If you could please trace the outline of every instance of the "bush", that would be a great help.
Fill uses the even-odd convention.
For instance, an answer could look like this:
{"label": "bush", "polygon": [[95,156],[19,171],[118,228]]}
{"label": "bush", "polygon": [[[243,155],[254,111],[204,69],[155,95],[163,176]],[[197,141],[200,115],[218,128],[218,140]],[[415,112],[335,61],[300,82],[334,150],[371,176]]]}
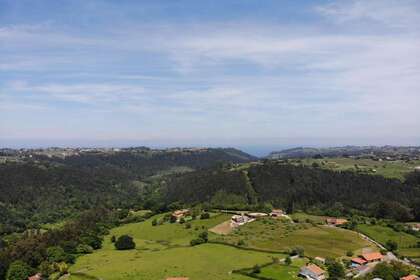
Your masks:
{"label": "bush", "polygon": [[200,219],[203,219],[201,220],[205,219],[209,219],[210,218],[210,214],[208,212],[204,212],[206,213],[201,214]]}
{"label": "bush", "polygon": [[116,238],[115,235],[113,235],[110,240],[111,240],[111,243],[115,243],[116,242]]}
{"label": "bush", "polygon": [[396,241],[392,240],[388,240],[385,245],[386,248],[391,251],[396,251],[398,248],[398,243]]}
{"label": "bush", "polygon": [[253,267],[252,272],[252,273],[259,274],[261,271],[261,269],[259,265],[257,264]]}
{"label": "bush", "polygon": [[285,260],[285,264],[288,265],[290,265],[292,262],[291,258],[289,257],[291,256],[287,256]]}
{"label": "bush", "polygon": [[[91,246],[84,244],[79,244],[76,248],[76,253],[81,254],[88,254],[93,253],[93,248]],[[114,241],[115,243],[115,240]]]}
{"label": "bush", "polygon": [[115,243],[115,246],[117,250],[127,250],[134,249],[136,245],[132,238],[133,237],[131,237],[127,235],[123,235],[119,237]]}
{"label": "bush", "polygon": [[152,226],[157,226],[158,222],[157,219],[153,219],[152,222]]}
{"label": "bush", "polygon": [[206,243],[208,240],[208,233],[207,231],[203,231],[205,232],[201,232],[199,235],[199,238],[203,239]]}
{"label": "bush", "polygon": [[190,229],[192,227],[190,223],[186,223],[185,226],[186,229]]}
{"label": "bush", "polygon": [[205,243],[207,242],[205,240],[201,238],[196,238],[198,239],[194,239],[190,241],[190,245],[193,246],[194,246]]}
{"label": "bush", "polygon": [[182,217],[179,222],[180,224],[184,224],[185,223],[185,219]]}
{"label": "bush", "polygon": [[178,220],[177,219],[175,216],[171,215],[170,217],[170,221],[169,219],[170,223],[174,223]]}
{"label": "bush", "polygon": [[298,255],[302,257],[304,256],[304,249],[301,247],[296,247],[292,249],[290,253],[291,257],[292,256]]}
{"label": "bush", "polygon": [[350,250],[346,252],[346,254],[348,257],[352,257],[354,255],[353,251],[350,251]]}

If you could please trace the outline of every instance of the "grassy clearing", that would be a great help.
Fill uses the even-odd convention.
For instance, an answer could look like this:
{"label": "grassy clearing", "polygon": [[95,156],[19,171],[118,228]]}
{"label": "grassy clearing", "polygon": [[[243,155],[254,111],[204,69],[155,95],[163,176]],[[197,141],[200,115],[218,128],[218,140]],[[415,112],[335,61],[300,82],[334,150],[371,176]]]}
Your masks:
{"label": "grassy clearing", "polygon": [[309,222],[319,224],[325,224],[328,217],[324,216],[320,216],[312,215],[305,213],[301,212],[297,212],[290,215],[290,216],[292,219],[297,221],[301,223]]}
{"label": "grassy clearing", "polygon": [[305,255],[312,257],[318,256],[325,257],[337,257],[344,256],[348,250],[359,252],[364,248],[370,247],[375,248],[371,243],[359,237],[357,233],[343,229],[325,226],[316,226],[306,223],[295,223],[293,224],[286,220],[265,218],[242,226],[229,235],[216,237],[215,240],[226,242],[232,244],[237,244],[241,241],[245,243],[244,247],[266,250],[272,250],[284,252],[292,249],[298,246],[303,247],[305,251]]}
{"label": "grassy clearing", "polygon": [[300,279],[298,275],[300,268],[301,267],[305,265],[308,261],[309,260],[302,258],[297,259],[293,260],[291,265],[277,264],[273,264],[262,268],[260,273],[259,276],[270,278],[276,280],[285,280]]}
{"label": "grassy clearing", "polygon": [[415,246],[420,239],[413,235],[402,232],[398,232],[389,227],[384,226],[380,225],[373,225],[361,224],[357,226],[358,230],[373,239],[382,244],[385,244],[388,240],[392,240],[398,243],[398,253],[404,256],[410,257],[414,257],[418,256],[420,259],[420,248],[409,248]]}
{"label": "grassy clearing", "polygon": [[[237,249],[226,246],[214,244],[205,244],[195,247],[175,248],[157,252],[145,252],[137,250],[123,251],[118,251],[111,249],[101,249],[93,254],[81,257],[71,269],[72,272],[81,271],[89,275],[104,279],[127,280],[135,279],[154,280],[159,280],[172,276],[188,276],[191,280],[198,279],[210,280],[219,279],[250,279],[246,277],[230,273],[232,270],[270,262],[275,255]],[[72,276],[70,279],[75,280]]]}
{"label": "grassy clearing", "polygon": [[198,219],[190,222],[191,226],[191,229],[186,229],[186,224],[182,224],[176,223],[172,224],[168,223],[156,226],[152,226],[151,222],[154,218],[161,219],[165,214],[158,215],[144,222],[138,223],[127,224],[111,230],[111,235],[119,236],[125,234],[132,236],[137,244],[139,244],[145,249],[149,248],[155,250],[163,247],[182,246],[189,245],[190,240],[197,237],[199,233],[215,226],[229,219],[231,215],[219,213],[215,214],[212,214],[212,218],[203,220]]}
{"label": "grassy clearing", "polygon": [[[186,229],[184,225],[167,223],[159,226],[152,226],[151,222],[154,217],[144,222],[124,225],[112,230],[109,236],[105,238],[103,248],[91,254],[80,257],[70,270],[73,273],[83,273],[88,276],[104,279],[129,280],[133,279],[152,280],[160,280],[170,276],[188,276],[191,280],[198,279],[211,280],[215,279],[244,280],[251,278],[245,276],[229,273],[234,270],[270,262],[275,257],[283,259],[284,255],[243,250],[224,245],[212,244],[205,244],[193,247],[189,246],[189,241],[197,236],[204,229],[210,228],[230,218],[228,214],[214,214],[210,219],[191,221],[192,229]],[[119,236],[123,234],[128,234],[134,237],[137,246],[135,250],[121,251],[116,251],[110,240],[111,235]],[[86,280],[84,275],[72,275],[69,280]],[[161,218],[163,214],[156,217]]]}
{"label": "grassy clearing", "polygon": [[[420,166],[420,161],[412,161],[408,162],[399,160],[395,161],[384,161],[380,162],[369,159],[336,158],[316,159],[308,158],[306,159],[302,159],[300,163],[309,166],[313,164],[314,162],[318,163],[320,167],[333,170],[340,171],[344,170],[365,172],[363,173],[381,175],[388,178],[393,178],[404,179],[404,175],[409,172],[413,171],[416,166]],[[295,160],[294,162],[299,163]]]}

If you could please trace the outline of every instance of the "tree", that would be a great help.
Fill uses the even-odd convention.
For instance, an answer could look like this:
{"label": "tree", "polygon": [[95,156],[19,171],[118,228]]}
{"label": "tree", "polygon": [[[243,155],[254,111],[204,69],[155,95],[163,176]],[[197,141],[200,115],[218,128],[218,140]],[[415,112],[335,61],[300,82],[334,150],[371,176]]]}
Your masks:
{"label": "tree", "polygon": [[199,238],[203,239],[206,243],[208,240],[208,232],[206,231],[204,231],[199,234]]}
{"label": "tree", "polygon": [[289,257],[291,256],[287,256],[285,260],[285,264],[289,266],[292,262],[291,258]]}
{"label": "tree", "polygon": [[33,272],[32,268],[28,265],[22,261],[17,261],[13,262],[9,267],[8,272],[7,270],[6,280],[23,280],[28,278]]}
{"label": "tree", "polygon": [[179,223],[182,224],[186,223],[185,222],[185,220],[182,216],[182,219],[181,217]]}
{"label": "tree", "polygon": [[156,218],[152,220],[152,226],[156,226],[158,223]]}
{"label": "tree", "polygon": [[345,272],[344,268],[342,264],[336,261],[331,261],[327,266],[329,277],[329,279],[333,280],[344,279],[345,277]]}
{"label": "tree", "polygon": [[[79,254],[88,254],[93,253],[93,248],[91,246],[84,244],[79,244],[76,248],[76,252]],[[114,239],[114,241],[113,244],[115,241]]]}
{"label": "tree", "polygon": [[49,247],[46,252],[47,254],[47,259],[50,263],[66,261],[67,257],[66,253],[65,253],[64,249],[59,246],[52,246],[54,247]]}
{"label": "tree", "polygon": [[292,255],[298,255],[302,257],[304,256],[304,249],[302,247],[296,246],[298,247],[293,248],[290,254],[290,255],[294,256]]}
{"label": "tree", "polygon": [[346,254],[348,257],[352,257],[354,255],[353,251],[349,250],[346,252]]}
{"label": "tree", "polygon": [[131,236],[125,235],[123,235],[119,237],[115,243],[115,246],[117,250],[125,250],[134,249],[136,245]]}
{"label": "tree", "polygon": [[171,215],[170,218],[169,222],[170,220],[170,223],[175,223],[177,220],[176,216]]}
{"label": "tree", "polygon": [[398,248],[398,243],[396,241],[392,240],[388,240],[385,245],[386,248],[391,251],[396,251]]}
{"label": "tree", "polygon": [[111,243],[115,243],[116,241],[116,239],[115,235],[112,235],[110,241],[111,239]]}
{"label": "tree", "polygon": [[49,262],[45,261],[41,263],[38,268],[39,272],[45,277],[47,277],[54,272],[54,268],[53,267]]}

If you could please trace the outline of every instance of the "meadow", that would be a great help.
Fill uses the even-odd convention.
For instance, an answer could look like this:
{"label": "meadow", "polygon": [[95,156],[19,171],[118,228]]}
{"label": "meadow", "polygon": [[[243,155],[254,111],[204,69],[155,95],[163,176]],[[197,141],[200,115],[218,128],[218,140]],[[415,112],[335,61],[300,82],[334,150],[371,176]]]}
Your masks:
{"label": "meadow", "polygon": [[368,236],[381,244],[385,245],[388,240],[392,240],[398,243],[398,253],[404,256],[416,258],[416,257],[420,258],[420,248],[411,248],[420,242],[420,238],[410,234],[403,232],[398,232],[393,229],[392,228],[380,225],[375,225],[361,224],[357,226],[357,230]]}
{"label": "meadow", "polygon": [[308,261],[307,259],[303,258],[297,258],[299,259],[294,259],[290,265],[280,264],[272,264],[261,268],[261,271],[259,275],[261,277],[270,278],[274,280],[286,280],[301,279],[298,275],[300,268],[301,267],[305,265]]}
{"label": "meadow", "polygon": [[357,171],[369,174],[381,175],[388,178],[396,178],[402,180],[404,179],[405,174],[414,171],[415,166],[420,166],[420,161],[411,161],[407,162],[402,160],[390,161],[377,161],[370,159],[361,159],[347,158],[341,157],[339,158],[330,158],[318,159],[308,158],[300,160],[296,160],[292,161],[292,162],[310,166],[314,163],[316,163],[322,168],[338,171],[348,170],[349,171]]}
{"label": "meadow", "polygon": [[307,223],[292,223],[288,220],[284,219],[280,219],[264,218],[240,227],[228,235],[215,237],[215,240],[232,244],[241,244],[245,247],[264,250],[273,250],[281,252],[287,252],[291,250],[295,247],[303,247],[306,256],[313,257],[319,256],[324,257],[336,257],[345,256],[347,251],[352,251],[359,254],[363,248],[369,248],[376,249],[376,247],[367,241],[360,238],[358,234],[352,231],[334,227],[314,225]]}
{"label": "meadow", "polygon": [[[72,274],[69,279],[74,280],[88,279],[81,274],[100,279],[121,279],[128,280],[133,279],[152,280],[157,279],[161,280],[171,276],[188,276],[191,280],[198,279],[211,280],[215,279],[238,280],[251,279],[248,277],[231,273],[232,270],[241,269],[245,267],[251,267],[257,264],[264,264],[272,261],[274,257],[283,259],[284,254],[266,253],[239,249],[228,246],[216,244],[205,244],[193,247],[188,244],[190,240],[197,237],[199,233],[229,219],[231,215],[223,214],[215,214],[209,219],[191,221],[191,228],[187,229],[184,224],[173,223],[175,224],[166,223],[162,225],[152,226],[151,221],[155,218],[162,218],[163,214],[150,219],[144,222],[129,224],[112,229],[110,233],[105,239],[102,249],[98,250],[91,254],[78,258],[76,264],[69,269]],[[117,251],[110,240],[112,235],[117,236],[128,234],[132,236],[137,245],[135,250]]]}

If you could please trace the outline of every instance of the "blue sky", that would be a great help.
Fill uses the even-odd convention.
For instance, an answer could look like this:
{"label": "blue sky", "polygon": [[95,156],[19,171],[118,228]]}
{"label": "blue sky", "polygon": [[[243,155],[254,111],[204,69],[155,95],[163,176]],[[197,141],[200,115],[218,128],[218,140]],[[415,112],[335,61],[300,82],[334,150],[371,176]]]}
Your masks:
{"label": "blue sky", "polygon": [[177,1],[38,1],[0,0],[0,142],[1,146],[78,145],[117,145],[188,146],[197,145],[251,147],[273,147],[302,145],[389,144],[420,144],[420,1],[381,0],[359,1]]}

